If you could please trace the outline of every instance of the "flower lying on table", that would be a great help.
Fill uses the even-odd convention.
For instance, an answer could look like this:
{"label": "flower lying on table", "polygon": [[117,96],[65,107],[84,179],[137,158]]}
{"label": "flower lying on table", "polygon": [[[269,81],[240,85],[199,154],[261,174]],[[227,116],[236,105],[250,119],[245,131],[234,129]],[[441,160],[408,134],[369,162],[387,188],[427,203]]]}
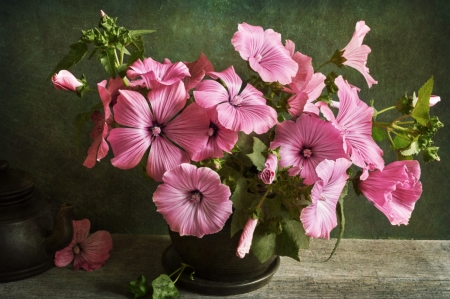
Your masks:
{"label": "flower lying on table", "polygon": [[74,269],[78,271],[79,267],[89,271],[95,270],[106,264],[106,260],[110,258],[109,251],[113,249],[111,234],[106,231],[98,231],[89,236],[90,222],[87,218],[79,221],[74,220],[73,223],[74,232],[72,242],[65,248],[56,252],[54,262],[57,267],[64,267],[68,265],[73,261]]}
{"label": "flower lying on table", "polygon": [[[153,196],[153,201],[173,231],[199,237],[219,231],[230,216],[232,235],[242,231],[237,254],[242,259],[250,250],[263,262],[273,255],[284,255],[299,260],[299,249],[308,247],[310,237],[329,239],[331,231],[339,225],[339,241],[344,230],[343,203],[350,181],[358,194],[363,194],[394,224],[407,224],[415,204],[422,192],[419,163],[411,160],[422,151],[424,161],[440,160],[432,139],[442,125],[436,116],[430,117],[430,108],[441,99],[432,95],[433,77],[411,96],[404,95],[392,106],[382,110],[376,110],[372,101],[369,105],[359,98],[360,89],[335,72],[323,74],[318,71],[327,63],[354,68],[363,75],[369,88],[378,83],[368,72],[367,59],[371,49],[362,42],[370,28],[362,21],[357,22],[354,34],[347,46],[335,52],[329,61],[314,69],[311,57],[296,51],[294,42],[288,39],[283,45],[280,33],[245,23],[240,24],[230,42],[248,66],[248,77],[240,77],[232,65],[218,72],[203,53],[196,62],[172,62],[167,58],[161,63],[144,56],[142,35],[154,32],[150,30],[128,30],[117,25],[115,20],[102,12],[99,28],[83,31],[80,40],[71,46],[71,52],[59,63],[50,76],[58,89],[74,90],[81,97],[90,89],[84,76],[76,83],[57,79],[68,74],[66,69],[78,63],[89,50],[88,44],[93,44],[92,54],[97,56],[107,72],[109,80],[97,84],[101,102],[78,119],[91,119],[96,123],[91,135],[94,140],[85,163],[88,168],[104,157],[111,146],[114,157],[111,161],[116,168],[129,169],[143,163],[149,178],[161,183]],[[382,148],[376,143],[386,139],[397,155],[398,161],[385,165]],[[376,118],[384,112],[396,109],[399,114],[390,121],[380,122]]]}

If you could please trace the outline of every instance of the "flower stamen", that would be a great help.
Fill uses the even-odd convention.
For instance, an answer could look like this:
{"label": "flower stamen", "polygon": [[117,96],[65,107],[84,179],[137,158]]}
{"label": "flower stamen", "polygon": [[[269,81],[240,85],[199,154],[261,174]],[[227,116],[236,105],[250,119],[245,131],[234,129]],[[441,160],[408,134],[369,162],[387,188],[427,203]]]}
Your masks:
{"label": "flower stamen", "polygon": [[201,201],[202,197],[202,196],[201,192],[197,191],[195,192],[191,195],[191,199],[190,200],[191,202],[195,202],[197,203]]}

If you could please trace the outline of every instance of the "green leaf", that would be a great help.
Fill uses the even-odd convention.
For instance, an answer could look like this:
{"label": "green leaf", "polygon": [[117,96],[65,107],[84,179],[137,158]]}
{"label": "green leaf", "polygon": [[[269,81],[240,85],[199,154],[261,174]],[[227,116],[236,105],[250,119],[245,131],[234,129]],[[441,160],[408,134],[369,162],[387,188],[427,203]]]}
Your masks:
{"label": "green leaf", "polygon": [[50,80],[53,75],[61,70],[67,70],[71,67],[75,65],[80,61],[81,61],[87,52],[88,51],[88,47],[85,43],[81,42],[79,42],[74,44],[70,45],[70,51],[57,65],[46,79],[46,80]]}
{"label": "green leaf", "polygon": [[419,144],[417,140],[414,140],[410,145],[408,149],[400,151],[403,156],[411,156],[419,153],[420,151],[420,149]]}
{"label": "green leaf", "polygon": [[131,36],[132,37],[140,36],[146,34],[150,34],[156,32],[156,30],[129,30],[129,33]]}
{"label": "green leaf", "polygon": [[153,293],[152,298],[155,299],[169,299],[176,298],[180,296],[180,294],[175,285],[168,275],[164,274],[163,274],[159,276],[159,277],[152,281]]}
{"label": "green leaf", "polygon": [[396,135],[393,140],[394,144],[396,149],[406,149],[410,146],[411,142],[408,137],[404,136],[403,138],[397,135]]}
{"label": "green leaf", "polygon": [[345,228],[344,206],[344,199],[348,192],[348,182],[347,182],[342,191],[340,196],[338,200],[337,209],[337,216],[339,220],[339,234],[337,240],[333,249],[330,255],[326,261],[328,261],[333,256],[336,251],[343,236]]}
{"label": "green leaf", "polygon": [[259,171],[261,171],[264,169],[265,165],[266,158],[261,153],[267,150],[267,146],[259,139],[257,137],[253,137],[253,151],[251,154],[247,154],[247,155]]}
{"label": "green leaf", "polygon": [[115,78],[116,76],[116,70],[117,72],[115,61],[115,48],[110,47],[105,50],[101,51],[98,55],[99,58],[101,63],[104,67],[106,71],[111,77]]}
{"label": "green leaf", "polygon": [[149,287],[144,276],[142,274],[141,277],[140,275],[136,281],[134,281],[130,282],[128,288],[133,295],[134,293],[134,299],[136,299],[145,296],[148,292]]}
{"label": "green leaf", "polygon": [[439,148],[440,147],[429,147],[422,151],[423,158],[425,162],[434,161],[440,161],[440,158],[437,153]]}
{"label": "green leaf", "polygon": [[262,263],[266,261],[275,254],[276,242],[276,234],[268,234],[258,227],[257,227],[254,233],[252,242],[251,249],[253,253],[258,259]]}
{"label": "green leaf", "polygon": [[432,76],[420,89],[418,93],[418,100],[411,114],[411,115],[416,121],[422,125],[426,125],[430,117],[429,111],[430,109],[429,105],[430,95],[431,97],[434,82],[434,78]]}
{"label": "green leaf", "polygon": [[128,59],[127,64],[129,66],[139,59],[143,60],[144,58],[144,44],[143,40],[141,36],[136,36],[138,37],[133,38],[132,43],[128,46],[131,52],[129,53],[131,53]]}
{"label": "green leaf", "polygon": [[378,127],[372,127],[372,136],[374,140],[374,141],[378,142],[383,140],[387,138],[387,134],[385,130],[385,129]]}

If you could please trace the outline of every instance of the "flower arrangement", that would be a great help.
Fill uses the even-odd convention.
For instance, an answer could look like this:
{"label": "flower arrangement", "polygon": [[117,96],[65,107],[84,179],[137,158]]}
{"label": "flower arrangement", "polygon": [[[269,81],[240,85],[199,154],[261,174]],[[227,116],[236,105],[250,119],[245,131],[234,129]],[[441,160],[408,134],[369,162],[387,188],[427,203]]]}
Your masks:
{"label": "flower arrangement", "polygon": [[[370,28],[362,21],[357,22],[354,34],[347,46],[335,52],[329,61],[314,69],[311,57],[295,50],[295,43],[287,39],[283,45],[280,33],[245,23],[240,24],[230,43],[248,65],[248,77],[241,77],[231,65],[224,70],[215,70],[209,59],[202,53],[196,62],[156,61],[144,55],[143,35],[154,30],[128,30],[117,25],[116,20],[101,12],[99,28],[82,31],[82,37],[56,67],[50,76],[56,88],[72,91],[81,97],[91,90],[84,75],[79,79],[66,70],[81,61],[90,50],[90,57],[96,56],[107,72],[109,78],[96,85],[101,100],[90,112],[80,115],[81,121],[91,119],[94,124],[91,134],[93,141],[83,165],[90,168],[106,156],[111,147],[113,154],[112,165],[121,169],[130,169],[142,164],[149,178],[160,183],[152,199],[172,230],[182,235],[201,237],[219,232],[231,216],[231,234],[242,234],[236,253],[242,259],[251,249],[261,262],[276,254],[299,260],[298,251],[308,246],[310,237],[330,239],[330,232],[339,225],[339,241],[344,230],[343,202],[350,181],[358,194],[362,194],[395,225],[408,224],[415,204],[422,192],[420,165],[414,157],[421,153],[425,162],[439,159],[432,137],[443,125],[436,116],[430,117],[430,108],[441,99],[432,95],[433,77],[412,95],[405,95],[386,109],[376,110],[373,101],[367,104],[358,97],[360,89],[335,72],[323,74],[318,71],[327,63],[353,68],[363,75],[370,89],[376,82],[366,66],[370,48],[362,42]],[[397,155],[398,161],[385,165],[383,151],[377,143],[386,138]],[[396,108],[400,116],[388,122],[377,122],[377,115]]]}

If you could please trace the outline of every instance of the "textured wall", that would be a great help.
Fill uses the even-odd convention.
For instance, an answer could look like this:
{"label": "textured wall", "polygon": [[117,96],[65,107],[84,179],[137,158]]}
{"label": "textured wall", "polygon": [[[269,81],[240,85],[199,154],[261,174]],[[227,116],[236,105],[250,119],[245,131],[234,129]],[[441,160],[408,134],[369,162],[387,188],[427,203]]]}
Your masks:
{"label": "textured wall", "polygon": [[[87,125],[79,146],[72,123],[78,113],[89,110],[96,98],[94,93],[83,100],[65,92],[55,90],[50,83],[44,80],[56,64],[68,51],[68,45],[80,38],[80,30],[94,27],[98,21],[100,8],[109,15],[118,17],[118,23],[130,29],[157,29],[156,33],[144,37],[147,55],[159,61],[166,57],[172,60],[195,61],[201,51],[208,56],[217,70],[222,70],[232,64],[244,75],[245,64],[233,49],[230,40],[239,23],[244,22],[273,29],[296,43],[298,50],[312,57],[316,65],[328,60],[335,50],[345,46],[353,33],[356,22],[364,19],[371,29],[364,42],[372,48],[368,63],[372,76],[380,83],[369,90],[362,76],[354,70],[343,70],[351,82],[362,88],[360,97],[365,100],[375,99],[379,107],[390,105],[406,92],[417,90],[432,75],[436,76],[434,94],[440,95],[443,101],[432,109],[449,127],[450,71],[450,5],[448,1],[410,1],[242,1],[111,1],[86,0],[70,1],[54,0],[28,1],[8,1],[0,9],[0,158],[9,160],[11,167],[27,170],[37,178],[39,188],[56,200],[75,203],[77,216],[91,219],[93,230],[104,229],[117,233],[166,233],[166,224],[157,212],[150,198],[157,185],[147,182],[140,169],[122,171],[110,165],[111,154],[91,170],[82,166],[90,140]],[[450,239],[449,162],[450,157],[448,128],[438,133],[441,163],[422,164],[424,191],[408,226],[392,227],[384,216],[362,197],[349,196],[346,206],[347,218],[346,237],[371,238],[399,238]],[[96,64],[82,63],[71,71],[79,77],[84,71],[92,87],[104,78],[103,70]],[[331,66],[324,69],[324,73],[333,70]]]}

